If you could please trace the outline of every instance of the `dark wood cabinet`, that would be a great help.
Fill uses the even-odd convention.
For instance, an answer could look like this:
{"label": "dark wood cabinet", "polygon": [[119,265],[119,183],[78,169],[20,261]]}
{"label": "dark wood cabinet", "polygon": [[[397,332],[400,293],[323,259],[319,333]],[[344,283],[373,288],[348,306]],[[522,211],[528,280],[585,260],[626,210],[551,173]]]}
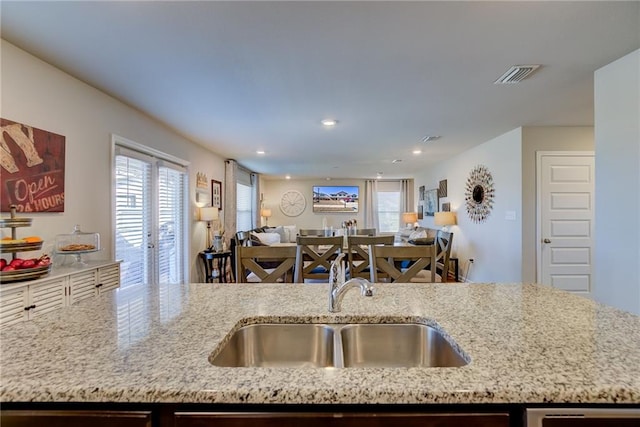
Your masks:
{"label": "dark wood cabinet", "polygon": [[409,427],[452,427],[456,426],[475,427],[509,427],[509,415],[505,413],[489,414],[427,413],[315,413],[225,413],[203,412],[177,412],[175,416],[174,427],[297,427],[301,426],[308,427],[392,427],[396,426]]}
{"label": "dark wood cabinet", "polygon": [[2,410],[0,413],[0,426],[5,427],[111,427],[117,426],[122,427],[152,427],[152,415],[150,411],[107,411],[75,410]]}

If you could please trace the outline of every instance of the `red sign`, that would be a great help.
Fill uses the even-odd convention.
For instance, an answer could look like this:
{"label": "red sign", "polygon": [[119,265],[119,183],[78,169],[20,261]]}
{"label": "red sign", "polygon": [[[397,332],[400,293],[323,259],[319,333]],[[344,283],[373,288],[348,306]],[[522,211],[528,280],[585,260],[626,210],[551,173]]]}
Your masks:
{"label": "red sign", "polygon": [[17,212],[64,212],[64,196],[65,137],[63,136],[4,119],[0,119],[1,136],[0,143],[0,162],[2,169],[0,179],[1,187],[0,204],[0,211],[9,213],[11,205],[17,205]]}

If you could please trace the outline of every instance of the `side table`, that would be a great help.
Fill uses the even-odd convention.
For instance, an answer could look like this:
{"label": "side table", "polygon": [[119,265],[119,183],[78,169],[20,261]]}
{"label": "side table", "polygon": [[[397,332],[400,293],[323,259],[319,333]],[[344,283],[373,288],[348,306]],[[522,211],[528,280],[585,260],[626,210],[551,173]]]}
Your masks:
{"label": "side table", "polygon": [[[231,258],[231,251],[216,252],[210,251],[203,251],[199,253],[199,257],[204,265],[205,279],[207,283],[213,283],[216,278],[221,283],[226,283],[227,276],[226,272]],[[231,282],[233,282],[233,272],[231,272]]]}

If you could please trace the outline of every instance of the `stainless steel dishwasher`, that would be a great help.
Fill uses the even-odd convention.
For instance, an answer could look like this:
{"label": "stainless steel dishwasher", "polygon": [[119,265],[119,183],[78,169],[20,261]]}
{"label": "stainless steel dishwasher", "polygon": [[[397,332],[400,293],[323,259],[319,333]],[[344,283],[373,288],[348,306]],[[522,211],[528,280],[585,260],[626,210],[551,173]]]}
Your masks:
{"label": "stainless steel dishwasher", "polygon": [[621,409],[615,408],[530,408],[526,410],[526,426],[531,427],[640,427],[640,408],[625,408]]}

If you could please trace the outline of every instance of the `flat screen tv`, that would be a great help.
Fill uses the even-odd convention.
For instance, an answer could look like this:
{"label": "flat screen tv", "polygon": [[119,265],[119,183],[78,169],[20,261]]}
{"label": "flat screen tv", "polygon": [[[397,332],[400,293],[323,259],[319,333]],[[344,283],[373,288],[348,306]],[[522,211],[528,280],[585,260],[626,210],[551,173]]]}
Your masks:
{"label": "flat screen tv", "polygon": [[359,186],[313,186],[313,212],[326,213],[353,213],[358,212],[359,204]]}

